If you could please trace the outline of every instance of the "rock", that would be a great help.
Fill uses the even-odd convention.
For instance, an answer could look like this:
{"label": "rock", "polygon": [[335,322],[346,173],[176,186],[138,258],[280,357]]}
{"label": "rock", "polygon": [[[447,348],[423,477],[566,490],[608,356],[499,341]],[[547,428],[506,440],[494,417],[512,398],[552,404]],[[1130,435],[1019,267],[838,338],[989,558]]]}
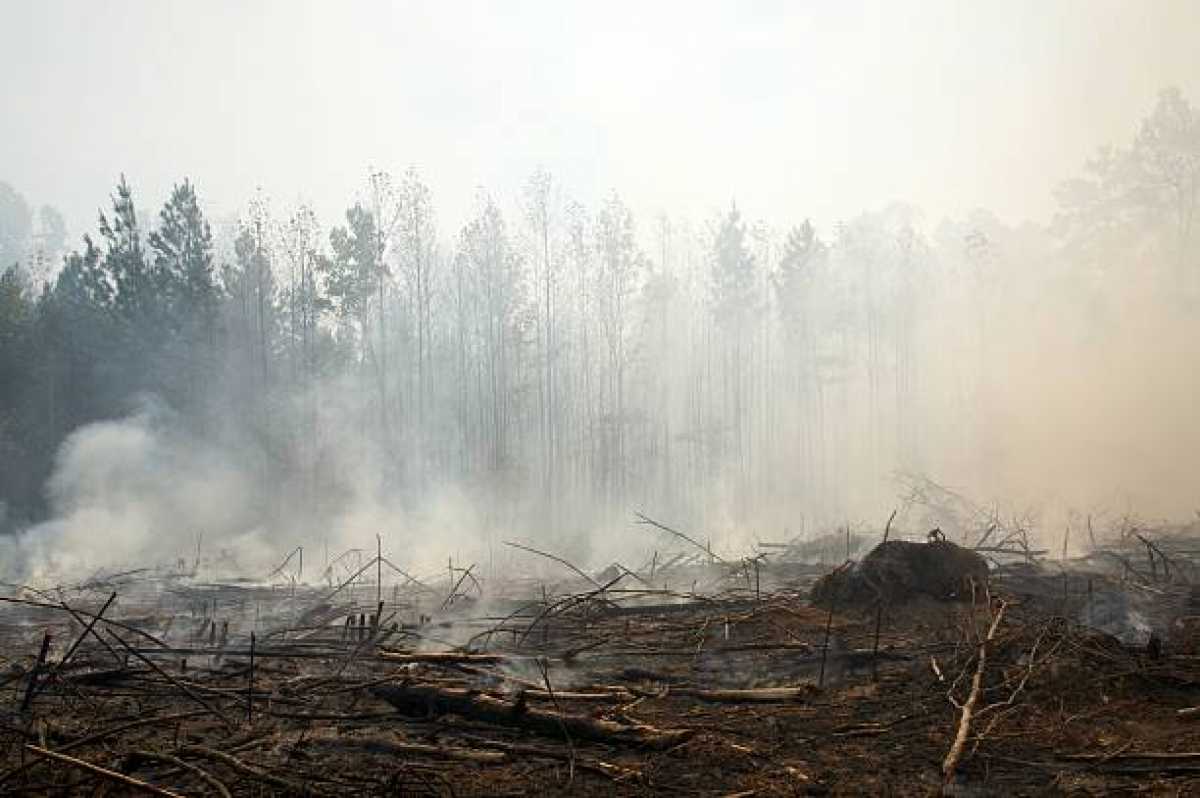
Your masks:
{"label": "rock", "polygon": [[821,578],[813,587],[811,597],[814,603],[827,604],[832,600],[839,605],[866,605],[881,600],[892,604],[906,602],[921,597],[942,601],[971,600],[973,583],[980,590],[988,578],[988,564],[980,554],[945,540],[938,539],[925,543],[895,540],[882,543],[874,548],[860,563],[848,565]]}

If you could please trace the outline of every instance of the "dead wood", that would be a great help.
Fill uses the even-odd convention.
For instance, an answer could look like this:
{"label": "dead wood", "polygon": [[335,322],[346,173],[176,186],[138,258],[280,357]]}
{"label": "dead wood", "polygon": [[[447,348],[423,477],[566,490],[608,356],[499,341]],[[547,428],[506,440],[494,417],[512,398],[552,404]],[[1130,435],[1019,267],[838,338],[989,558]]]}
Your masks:
{"label": "dead wood", "polygon": [[613,690],[580,692],[581,691],[560,691],[556,690],[552,692],[542,689],[527,689],[521,694],[528,700],[553,700],[585,702],[627,701],[635,697],[631,691],[621,688]]}
{"label": "dead wood", "polygon": [[690,544],[706,554],[711,559],[724,564],[729,565],[728,561],[722,558],[711,550],[711,546],[702,545],[687,535],[650,518],[639,512],[635,514],[638,524],[653,526],[674,536]]}
{"label": "dead wood", "polygon": [[146,760],[163,762],[190,773],[211,787],[223,798],[233,798],[227,786],[220,780],[202,768],[172,755],[153,751],[137,751],[131,756]]}
{"label": "dead wood", "polygon": [[207,747],[196,745],[188,745],[180,748],[179,753],[205,758],[223,764],[242,775],[276,787],[295,794],[310,794],[314,792],[308,785],[300,784],[248,765],[230,754]]}
{"label": "dead wood", "polygon": [[643,775],[639,770],[593,758],[580,756],[571,751],[562,751],[547,747],[524,743],[508,742],[475,737],[465,737],[466,740],[477,746],[494,749],[518,756],[542,757],[566,762],[573,761],[576,767],[603,775],[618,780],[639,778]]}
{"label": "dead wood", "polygon": [[[102,730],[70,742],[60,747],[57,752],[62,753],[96,743],[114,736],[139,727],[163,723],[173,720],[180,720],[200,716],[207,713],[204,709],[143,718]],[[12,778],[46,760],[39,759],[30,761],[0,775],[0,786]]]}
{"label": "dead wood", "polygon": [[318,749],[345,752],[363,752],[407,757],[414,755],[484,764],[500,764],[508,761],[509,757],[504,751],[480,751],[467,748],[442,746],[411,742],[379,736],[362,737],[354,736],[315,736],[307,738],[300,744],[296,746],[297,750]]}
{"label": "dead wood", "polygon": [[559,563],[563,565],[587,581],[594,587],[599,588],[600,584],[594,579],[586,573],[565,559],[555,555],[534,548],[526,545],[511,541],[504,541],[505,545],[538,555]]}
{"label": "dead wood", "polygon": [[944,785],[947,789],[953,784],[970,730],[971,722],[983,691],[983,679],[987,661],[988,646],[994,639],[998,628],[1004,616],[1007,605],[1002,601],[995,613],[985,638],[980,641],[977,652],[976,666],[972,677],[971,686],[967,699],[961,704],[959,721],[955,737],[942,765]]}
{"label": "dead wood", "polygon": [[27,711],[37,690],[39,677],[44,667],[52,636],[49,632],[45,632],[43,638],[39,654],[34,666],[28,673],[28,683],[21,706],[21,712]]}
{"label": "dead wood", "polygon": [[714,703],[783,703],[804,701],[813,697],[821,691],[814,685],[802,685],[804,686],[739,689],[706,689],[682,687],[669,688],[668,695],[684,696]]}
{"label": "dead wood", "polygon": [[101,618],[117,597],[117,593],[114,590],[101,608],[90,620],[82,632],[75,640],[66,653],[54,668],[52,675],[60,674],[69,662],[86,637],[93,632],[95,625]]}
{"label": "dead wood", "polygon": [[[832,619],[824,691],[813,690],[829,614],[803,600],[822,568],[796,564],[787,550],[761,562],[761,589],[743,558],[720,569],[693,551],[669,568],[658,554],[645,565],[677,588],[642,589],[619,564],[592,575],[601,590],[577,578],[581,593],[546,596],[535,579],[486,582],[490,602],[456,606],[453,618],[434,618],[445,596],[398,577],[381,611],[378,585],[353,584],[328,603],[317,603],[335,586],[196,584],[170,575],[121,584],[122,621],[157,633],[177,618],[171,649],[123,633],[106,611],[74,614],[59,601],[99,609],[111,589],[65,587],[38,597],[52,606],[0,603],[0,682],[8,680],[12,709],[0,715],[3,794],[61,795],[93,789],[102,776],[25,750],[26,742],[189,794],[225,794],[199,771],[222,783],[231,795],[290,794],[308,789],[360,795],[415,788],[424,794],[569,792],[582,795],[666,791],[720,794],[753,788],[766,795],[815,785],[839,794],[878,794],[883,780],[919,791],[928,761],[942,763],[957,733],[993,614],[962,637],[964,610],[922,600],[880,616],[877,597]],[[991,577],[1004,588],[1007,611],[986,651],[980,694],[970,715],[956,775],[966,774],[976,748],[988,760],[987,789],[1021,795],[1044,787],[1048,771],[1077,774],[1099,790],[1118,792],[1169,778],[1185,792],[1194,791],[1200,758],[1130,753],[1200,750],[1186,743],[1200,709],[1187,711],[1186,689],[1200,681],[1200,591],[1183,584],[1200,552],[1196,526],[1180,536],[1153,529],[1158,582],[1145,587],[1102,551],[1063,565],[1070,578],[1025,559],[1028,542],[1004,527],[981,544],[1003,548]],[[44,631],[77,652],[63,657],[51,645],[35,697],[38,716],[30,725],[16,713]],[[1081,750],[1090,724],[1120,731],[1127,744],[1100,758],[1058,753]],[[235,738],[188,691],[236,721],[252,695],[256,728]],[[390,612],[407,632],[433,641],[445,629],[438,651],[399,642],[380,648]],[[1162,657],[1152,661],[1128,624],[1131,611],[1162,639]],[[431,690],[403,700],[405,718],[370,689],[390,685]],[[227,619],[232,649],[185,643],[204,617],[203,641]],[[1132,533],[1112,550],[1150,572],[1145,544]],[[655,749],[638,738],[646,726],[693,740]],[[113,630],[174,682],[122,649],[104,629]],[[250,629],[256,630],[254,685],[247,684]],[[357,623],[348,641],[335,623],[351,614]],[[988,518],[965,528],[968,541],[980,538]],[[455,568],[456,593],[474,579]],[[135,789],[103,780],[111,793],[132,794]],[[1096,617],[1106,624],[1104,634],[1082,628]],[[96,637],[119,657],[113,669]],[[603,719],[598,735],[579,728]]]}
{"label": "dead wood", "polygon": [[179,794],[117,772],[93,764],[73,757],[30,744],[25,744],[26,749],[40,756],[55,760],[89,772],[132,789],[167,798],[183,798]]}
{"label": "dead wood", "polygon": [[1151,762],[1158,761],[1181,762],[1193,762],[1200,763],[1200,752],[1126,752],[1114,754],[1070,754],[1060,755],[1061,759],[1072,761],[1095,762],[1111,762],[1136,761]]}
{"label": "dead wood", "polygon": [[376,654],[377,658],[387,662],[400,664],[417,663],[444,664],[498,664],[513,659],[522,657],[512,655],[491,653],[440,652],[407,653],[401,652],[380,651]]}
{"label": "dead wood", "polygon": [[121,638],[109,629],[109,634],[127,650],[174,686],[178,688],[194,701],[216,716],[228,729],[232,729],[232,725],[222,712],[187,686],[167,673],[152,661],[134,650]]}
{"label": "dead wood", "polygon": [[444,714],[452,714],[487,723],[526,729],[544,736],[561,737],[564,730],[573,738],[616,744],[630,745],[659,750],[671,747],[689,738],[693,732],[687,729],[660,729],[646,724],[625,724],[584,716],[528,707],[524,700],[508,701],[465,688],[441,688],[424,685],[381,685],[371,690],[372,694],[392,705],[403,714],[410,717],[433,717]]}

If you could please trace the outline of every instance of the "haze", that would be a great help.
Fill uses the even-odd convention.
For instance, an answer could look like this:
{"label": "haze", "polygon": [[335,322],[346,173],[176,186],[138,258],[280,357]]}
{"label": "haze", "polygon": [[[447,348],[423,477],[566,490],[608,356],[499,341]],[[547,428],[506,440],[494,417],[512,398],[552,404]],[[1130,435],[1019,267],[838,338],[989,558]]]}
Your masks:
{"label": "haze", "polygon": [[451,226],[463,222],[477,185],[510,197],[534,168],[542,165],[589,203],[616,187],[640,215],[667,211],[701,218],[739,198],[751,214],[782,225],[807,216],[823,226],[895,200],[913,202],[934,219],[986,206],[1010,222],[1049,217],[1053,185],[1077,171],[1084,153],[1127,138],[1161,87],[1177,84],[1191,98],[1200,95],[1200,6],[1187,0],[1141,2],[697,3],[103,2],[4,2],[0,30],[0,174],[33,201],[62,207],[72,232],[87,230],[120,171],[127,175],[148,205],[161,201],[181,175],[193,176],[212,217],[238,213],[258,186],[280,201],[308,200],[330,221],[359,186],[366,165],[398,171],[412,163],[421,167]]}

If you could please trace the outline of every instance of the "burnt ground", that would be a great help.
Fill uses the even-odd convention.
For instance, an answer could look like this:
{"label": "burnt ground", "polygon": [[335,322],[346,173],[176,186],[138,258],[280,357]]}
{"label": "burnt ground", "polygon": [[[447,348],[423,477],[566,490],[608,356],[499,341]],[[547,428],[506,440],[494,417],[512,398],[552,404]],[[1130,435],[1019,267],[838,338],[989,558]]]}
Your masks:
{"label": "burnt ground", "polygon": [[[456,578],[460,590],[340,583],[333,588],[220,583],[144,572],[48,593],[13,587],[1,603],[0,793],[27,795],[155,794],[194,795],[873,795],[1196,794],[1200,786],[1200,693],[1200,654],[1190,615],[1191,591],[1179,567],[1169,574],[1126,559],[1121,568],[1072,572],[1033,562],[1000,566],[974,604],[920,601],[828,610],[806,600],[811,580],[828,567],[768,565],[677,564],[671,583],[708,585],[680,595],[662,587],[663,574],[612,572],[609,579],[543,591],[534,581],[509,583],[485,604],[467,587],[475,576]],[[943,772],[967,703],[973,711],[957,765]],[[1133,639],[1118,627],[1144,623],[1155,638]],[[371,621],[377,597],[385,599],[381,621]]]}

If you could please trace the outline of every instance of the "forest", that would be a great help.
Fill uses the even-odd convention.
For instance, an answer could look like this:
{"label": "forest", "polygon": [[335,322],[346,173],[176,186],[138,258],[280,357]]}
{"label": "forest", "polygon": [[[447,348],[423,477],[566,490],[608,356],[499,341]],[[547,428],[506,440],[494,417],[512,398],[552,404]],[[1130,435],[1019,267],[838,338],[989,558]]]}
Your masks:
{"label": "forest", "polygon": [[[926,474],[986,500],[1042,501],[1051,479],[1059,505],[1077,513],[1107,509],[1190,515],[1195,499],[1194,413],[1200,345],[1200,115],[1179,90],[1166,89],[1122,142],[1080,156],[1079,176],[1056,188],[1058,211],[1050,221],[1010,224],[983,210],[952,220],[929,220],[901,202],[819,229],[804,218],[783,230],[756,221],[755,198],[738,196],[710,218],[695,221],[665,213],[638,218],[616,190],[587,208],[549,171],[537,170],[513,197],[480,190],[462,226],[444,223],[421,170],[370,171],[339,220],[255,194],[234,221],[207,218],[200,174],[181,178],[157,212],[144,212],[136,185],[119,176],[93,230],[71,245],[61,215],[0,182],[0,531],[13,538],[72,541],[68,551],[100,561],[136,551],[164,557],[191,548],[199,538],[267,545],[276,554],[298,540],[372,540],[381,532],[437,553],[517,534],[583,557],[622,540],[634,512],[644,510],[725,545],[793,536],[886,516],[906,478]],[[1157,466],[1138,447],[1177,456]]]}

